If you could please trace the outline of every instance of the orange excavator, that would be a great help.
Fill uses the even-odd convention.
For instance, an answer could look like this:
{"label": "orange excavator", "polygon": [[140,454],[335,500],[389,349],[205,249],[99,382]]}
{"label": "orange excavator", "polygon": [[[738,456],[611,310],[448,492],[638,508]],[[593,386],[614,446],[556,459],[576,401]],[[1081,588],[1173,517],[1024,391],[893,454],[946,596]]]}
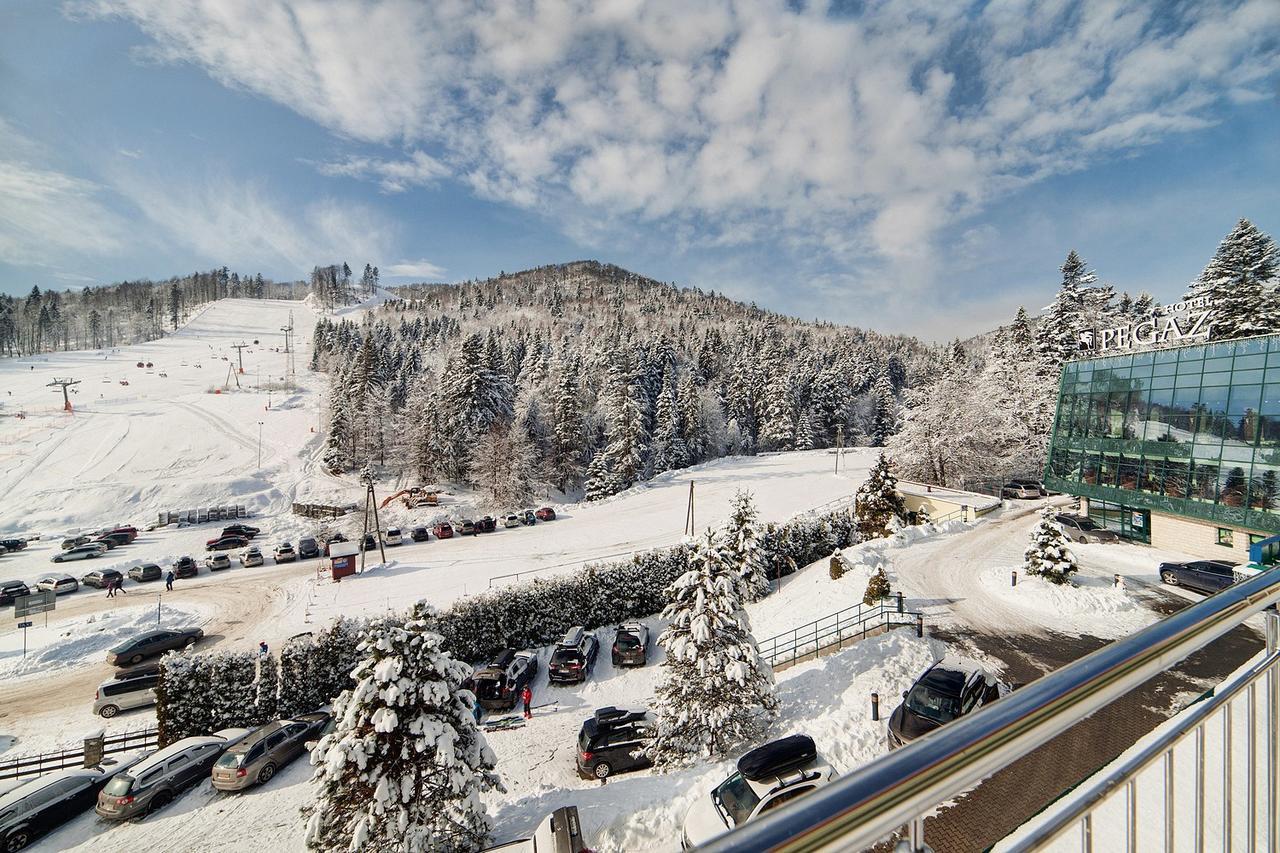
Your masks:
{"label": "orange excavator", "polygon": [[381,502],[380,507],[384,509],[391,503],[397,499],[401,499],[407,508],[412,509],[422,506],[439,506],[438,492],[418,486],[413,486],[399,491],[386,498]]}

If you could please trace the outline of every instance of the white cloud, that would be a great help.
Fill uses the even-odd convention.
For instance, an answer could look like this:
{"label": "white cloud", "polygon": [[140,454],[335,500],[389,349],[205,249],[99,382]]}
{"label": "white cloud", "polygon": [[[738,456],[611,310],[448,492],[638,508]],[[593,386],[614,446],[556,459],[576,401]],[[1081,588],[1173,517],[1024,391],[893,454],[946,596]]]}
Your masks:
{"label": "white cloud", "polygon": [[[813,264],[884,264],[877,276],[919,287],[929,283],[936,234],[1011,189],[1213,123],[1218,103],[1247,100],[1280,70],[1280,5],[1271,0],[1239,0],[1210,4],[1123,4],[1108,0],[997,0],[972,13],[966,4],[924,0],[867,5],[857,14],[833,14],[820,2],[808,7],[782,0],[652,0],[648,2],[469,0],[93,0],[80,8],[130,18],[152,37],[158,56],[200,64],[219,81],[266,96],[351,139],[408,150],[405,159],[354,157],[321,166],[329,173],[375,180],[389,193],[429,183],[449,172],[465,179],[478,194],[549,214],[571,234],[598,231],[602,222],[658,223],[684,244],[723,245],[764,233],[786,245],[821,249]],[[420,153],[420,145],[439,152],[441,163]]]}
{"label": "white cloud", "polygon": [[422,151],[411,151],[405,159],[393,160],[353,155],[341,160],[320,163],[315,166],[322,174],[333,177],[345,177],[376,181],[384,193],[401,193],[413,187],[429,186],[448,175],[448,169],[439,161]]}
{"label": "white cloud", "polygon": [[380,269],[380,276],[390,278],[410,278],[423,281],[444,280],[446,269],[424,259],[416,261],[406,261],[390,265]]}

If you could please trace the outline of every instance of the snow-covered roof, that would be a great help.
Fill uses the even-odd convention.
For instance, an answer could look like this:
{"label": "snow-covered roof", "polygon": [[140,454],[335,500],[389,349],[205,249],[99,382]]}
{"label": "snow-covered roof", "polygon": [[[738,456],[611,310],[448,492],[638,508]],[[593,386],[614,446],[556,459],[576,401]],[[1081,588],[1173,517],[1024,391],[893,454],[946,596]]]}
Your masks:
{"label": "snow-covered roof", "polygon": [[929,497],[964,505],[980,508],[999,505],[1000,500],[990,495],[903,480],[899,479],[897,483],[898,490],[904,494],[921,497]]}

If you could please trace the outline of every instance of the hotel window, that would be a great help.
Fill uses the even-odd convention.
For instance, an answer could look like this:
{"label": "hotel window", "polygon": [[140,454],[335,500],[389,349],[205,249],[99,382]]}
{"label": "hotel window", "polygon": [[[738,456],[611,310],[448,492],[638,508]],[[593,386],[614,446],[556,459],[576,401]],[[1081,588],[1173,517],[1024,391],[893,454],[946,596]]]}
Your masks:
{"label": "hotel window", "polygon": [[1233,543],[1234,539],[1233,534],[1233,530],[1229,528],[1217,528],[1217,544],[1227,547],[1233,547]]}

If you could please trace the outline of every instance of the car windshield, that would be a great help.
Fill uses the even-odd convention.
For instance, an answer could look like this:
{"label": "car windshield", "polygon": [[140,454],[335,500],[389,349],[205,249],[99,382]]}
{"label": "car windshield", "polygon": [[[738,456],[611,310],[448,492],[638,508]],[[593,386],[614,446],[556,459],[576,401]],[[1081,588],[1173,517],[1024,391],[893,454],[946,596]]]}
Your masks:
{"label": "car windshield", "polygon": [[947,723],[959,716],[959,704],[956,697],[936,693],[927,686],[922,684],[917,684],[911,690],[906,699],[906,707],[914,713],[940,723]]}
{"label": "car windshield", "polygon": [[1088,518],[1076,519],[1076,524],[1083,530],[1095,530],[1099,529],[1098,525]]}
{"label": "car windshield", "polygon": [[581,661],[581,655],[577,649],[557,649],[554,653],[552,659],[552,663],[577,663]]}
{"label": "car windshield", "polygon": [[743,775],[735,772],[712,792],[713,799],[732,826],[740,825],[749,819],[760,799]]}
{"label": "car windshield", "polygon": [[489,700],[500,699],[502,695],[502,688],[503,684],[502,679],[489,677],[476,679],[476,695],[481,699]]}
{"label": "car windshield", "polygon": [[619,632],[616,637],[615,644],[622,649],[632,649],[640,647],[639,637],[630,632]]}
{"label": "car windshield", "polygon": [[243,763],[244,753],[225,753],[217,760],[216,765],[225,768],[237,768]]}
{"label": "car windshield", "polygon": [[118,774],[111,779],[103,789],[104,793],[110,796],[123,796],[128,794],[133,783],[133,778],[123,774]]}

